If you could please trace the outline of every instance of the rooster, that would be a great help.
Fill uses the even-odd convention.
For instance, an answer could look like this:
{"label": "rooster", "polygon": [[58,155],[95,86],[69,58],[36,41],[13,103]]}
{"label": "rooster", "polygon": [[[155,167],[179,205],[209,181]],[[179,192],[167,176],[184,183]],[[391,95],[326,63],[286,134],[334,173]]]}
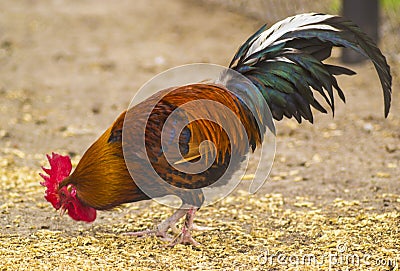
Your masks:
{"label": "rooster", "polygon": [[[225,79],[226,84],[202,82],[161,90],[145,100],[123,112],[112,124],[86,151],[73,172],[69,157],[53,153],[49,158],[50,168],[43,168],[46,174],[41,174],[45,181],[40,184],[46,187],[45,198],[57,209],[78,221],[93,222],[96,218],[96,210],[108,210],[125,203],[135,202],[168,195],[179,196],[183,204],[167,219],[152,230],[131,233],[136,236],[152,235],[171,240],[171,246],[179,243],[198,245],[192,236],[194,215],[204,202],[203,186],[224,185],[217,182],[223,174],[225,179],[229,179],[247,154],[260,146],[263,141],[266,129],[273,129],[267,115],[266,103],[275,120],[293,117],[300,123],[303,119],[313,123],[313,109],[327,114],[326,108],[315,98],[315,94],[321,95],[334,114],[334,96],[336,91],[341,100],[346,100],[335,76],[343,74],[352,75],[356,73],[347,68],[323,63],[330,57],[333,47],[348,47],[369,58],[374,64],[382,86],[384,101],[384,116],[388,115],[391,102],[391,88],[392,80],[389,67],[385,58],[372,40],[353,23],[339,16],[313,13],[308,13],[287,18],[275,24],[268,30],[265,24],[240,47],[228,67],[247,78],[254,87],[235,82],[230,78]],[[165,135],[177,141],[179,152],[172,164],[166,155],[161,139]],[[202,160],[209,167],[200,172],[181,172],[177,166],[194,164]],[[187,121],[183,129],[163,128],[169,117],[178,110],[177,121]],[[220,113],[219,105],[213,108],[211,104],[218,104],[230,111],[241,124],[242,129],[224,113]],[[185,216],[184,223],[173,239],[168,230],[177,231],[176,223]],[[212,116],[218,120],[190,118],[199,111],[204,116]],[[131,144],[135,151],[124,153],[125,144]],[[202,100],[214,102],[205,107],[195,103]],[[140,143],[143,136],[143,148],[136,148],[134,143]],[[152,180],[155,172],[163,181]],[[150,193],[144,192],[140,183],[145,184]],[[218,123],[224,123],[229,130],[221,129]],[[201,145],[204,141],[211,142],[211,147]],[[144,166],[149,161],[151,168]]]}

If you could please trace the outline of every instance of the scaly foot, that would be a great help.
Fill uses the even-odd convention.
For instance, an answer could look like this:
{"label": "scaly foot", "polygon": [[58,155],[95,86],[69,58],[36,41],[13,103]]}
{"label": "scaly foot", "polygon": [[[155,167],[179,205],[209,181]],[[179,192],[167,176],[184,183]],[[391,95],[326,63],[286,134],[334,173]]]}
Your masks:
{"label": "scaly foot", "polygon": [[[193,223],[195,214],[197,210],[196,207],[185,204],[183,204],[173,215],[158,225],[156,229],[148,229],[143,231],[126,233],[127,235],[139,237],[146,237],[152,235],[159,237],[161,240],[170,242],[168,246],[172,247],[178,244],[189,244],[195,246],[201,245],[196,241],[195,241],[191,234],[192,231],[198,231],[213,230],[214,228],[198,226]],[[181,231],[176,226],[176,224],[180,218],[182,218],[186,213],[186,217]],[[177,234],[175,238],[173,238],[167,233],[170,228],[174,234]]]}
{"label": "scaly foot", "polygon": [[195,213],[197,209],[198,208],[192,207],[187,211],[185,220],[181,233],[168,245],[171,247],[175,246],[177,244],[183,244],[185,245],[190,244],[194,246],[198,246],[201,244],[196,241],[192,238],[191,232],[193,229],[194,224],[193,223]]}
{"label": "scaly foot", "polygon": [[167,233],[170,228],[174,234],[175,234],[179,233],[179,229],[176,226],[177,221],[181,218],[187,213],[187,209],[185,209],[181,207],[181,208],[177,210],[177,211],[164,221],[158,225],[156,229],[148,229],[143,231],[126,233],[127,235],[139,237],[144,237],[152,235],[159,237],[163,240],[168,241],[169,241],[173,240],[171,236]]}

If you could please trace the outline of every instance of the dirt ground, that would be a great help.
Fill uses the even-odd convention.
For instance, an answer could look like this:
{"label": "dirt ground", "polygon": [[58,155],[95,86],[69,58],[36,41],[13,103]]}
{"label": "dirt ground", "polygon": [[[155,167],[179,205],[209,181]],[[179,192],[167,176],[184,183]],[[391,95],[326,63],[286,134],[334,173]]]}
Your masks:
{"label": "dirt ground", "polygon": [[[296,270],[397,270],[400,259],[400,182],[400,119],[398,55],[389,59],[394,77],[392,110],[387,120],[383,116],[383,100],[378,79],[372,65],[368,63],[352,67],[360,75],[340,78],[340,84],[347,97],[346,105],[338,102],[335,116],[317,114],[314,125],[286,120],[276,123],[278,132],[275,162],[269,179],[257,194],[248,196],[245,185],[221,202],[204,208],[198,213],[197,224],[213,226],[216,230],[194,234],[201,245],[198,249],[188,246],[164,247],[165,243],[155,238],[140,239],[124,236],[123,232],[148,228],[168,216],[173,210],[150,202],[129,204],[111,212],[101,212],[94,224],[76,223],[66,216],[61,218],[43,198],[44,188],[39,185],[40,165],[47,165],[44,155],[53,151],[73,155],[75,164],[86,149],[128,104],[139,87],[160,72],[178,65],[199,62],[227,65],[239,45],[263,23],[216,6],[181,0],[159,1],[154,0],[120,1],[7,0],[0,3],[0,270]],[[315,255],[321,262],[312,264],[278,261],[270,255],[302,256],[308,253]],[[357,255],[364,260],[360,263],[339,262],[340,256]],[[383,43],[394,41],[383,36]],[[336,254],[336,260],[327,256]]]}

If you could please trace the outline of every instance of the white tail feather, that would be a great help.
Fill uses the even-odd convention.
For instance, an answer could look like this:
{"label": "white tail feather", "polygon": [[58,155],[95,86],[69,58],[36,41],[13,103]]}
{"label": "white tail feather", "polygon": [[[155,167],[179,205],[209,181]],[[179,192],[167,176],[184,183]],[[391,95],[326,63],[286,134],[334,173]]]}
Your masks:
{"label": "white tail feather", "polygon": [[[269,46],[277,44],[284,41],[278,40],[285,34],[296,30],[317,29],[325,30],[340,31],[339,30],[331,26],[321,23],[322,22],[330,18],[335,17],[334,15],[329,15],[313,13],[307,13],[289,17],[276,23],[268,29],[261,33],[259,37],[256,39],[247,52],[246,57],[247,57],[254,53],[262,50]],[[283,40],[287,41],[288,39]]]}

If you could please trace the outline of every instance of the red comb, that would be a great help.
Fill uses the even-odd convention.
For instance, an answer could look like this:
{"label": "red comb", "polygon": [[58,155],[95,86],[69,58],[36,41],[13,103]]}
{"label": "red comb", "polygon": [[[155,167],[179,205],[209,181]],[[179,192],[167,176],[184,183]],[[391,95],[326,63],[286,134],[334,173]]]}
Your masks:
{"label": "red comb", "polygon": [[61,154],[52,153],[52,155],[46,155],[50,165],[50,169],[42,167],[42,168],[47,175],[39,173],[44,180],[45,181],[40,183],[40,184],[48,189],[45,191],[45,199],[50,202],[57,211],[61,207],[59,198],[58,193],[58,186],[61,181],[68,177],[71,171],[72,167],[71,161],[69,157],[60,155]]}

